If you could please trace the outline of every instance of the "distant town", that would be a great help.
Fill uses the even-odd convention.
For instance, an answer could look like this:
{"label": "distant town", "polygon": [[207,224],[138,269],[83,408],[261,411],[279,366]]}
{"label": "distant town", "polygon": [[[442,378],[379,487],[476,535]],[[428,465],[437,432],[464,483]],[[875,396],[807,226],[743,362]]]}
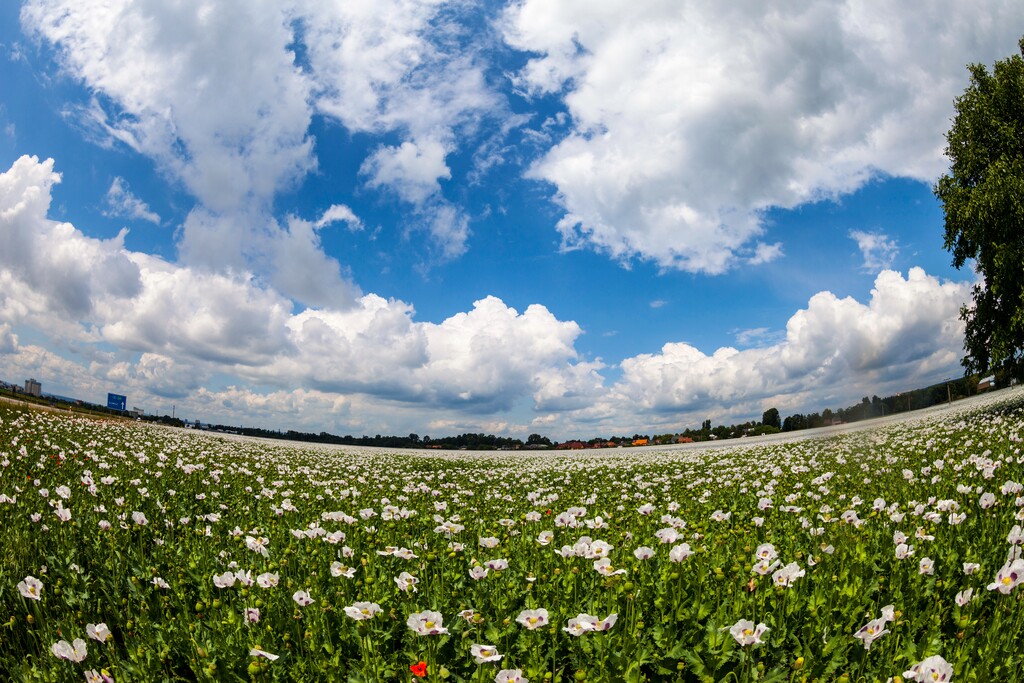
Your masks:
{"label": "distant town", "polygon": [[997,374],[984,377],[971,375],[884,397],[864,397],[859,403],[840,409],[826,409],[808,414],[797,413],[783,418],[777,409],[771,407],[763,413],[761,420],[713,427],[709,418],[698,427],[655,435],[641,434],[575,439],[557,442],[539,434],[530,434],[525,440],[480,433],[466,433],[456,436],[434,437],[412,433],[405,436],[376,435],[340,436],[324,431],[317,433],[292,430],[275,430],[252,426],[230,426],[180,418],[173,407],[170,415],[157,415],[136,407],[128,409],[126,396],[109,392],[107,406],[44,392],[42,383],[34,378],[15,384],[0,380],[0,395],[62,410],[159,423],[176,427],[281,440],[344,445],[447,450],[571,450],[665,445],[741,438],[843,424],[930,407],[1015,383],[1010,377]]}

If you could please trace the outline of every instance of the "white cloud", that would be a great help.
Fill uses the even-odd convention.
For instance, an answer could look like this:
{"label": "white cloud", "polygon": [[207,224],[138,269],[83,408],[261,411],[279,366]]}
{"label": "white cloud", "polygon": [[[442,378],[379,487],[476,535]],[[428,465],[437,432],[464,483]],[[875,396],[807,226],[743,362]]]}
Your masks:
{"label": "white cloud", "polygon": [[880,232],[870,232],[854,230],[849,232],[849,237],[856,241],[862,255],[863,260],[862,269],[867,272],[875,273],[888,268],[892,265],[899,252],[899,248],[895,240],[890,239],[888,235]]}
{"label": "white cloud", "polygon": [[554,378],[565,377],[565,387],[574,388],[579,382],[574,378],[579,370],[574,343],[583,330],[574,322],[559,321],[542,305],[532,304],[522,314],[507,306],[498,298],[491,296],[474,303],[472,311],[455,315],[436,325],[424,323],[423,329],[428,341],[431,363],[416,374],[417,384],[434,395],[441,404],[477,406],[485,410],[509,409],[520,395],[537,390],[537,401],[554,396],[549,384]]}
{"label": "white cloud", "polygon": [[262,211],[242,211],[219,214],[198,208],[190,212],[182,227],[183,238],[179,246],[179,253],[184,264],[202,271],[227,273],[258,272],[284,295],[306,305],[352,306],[360,291],[338,260],[324,253],[318,232],[336,221],[346,221],[352,229],[360,229],[362,225],[357,217],[344,205],[336,205],[329,208],[315,224],[294,216],[287,217],[284,227]]}
{"label": "white cloud", "polygon": [[773,331],[766,327],[754,328],[736,331],[735,334],[736,343],[741,347],[760,347],[779,342],[785,337],[785,333],[780,331]]}
{"label": "white cloud", "polygon": [[[317,229],[326,224],[323,218],[316,224],[294,217],[289,217],[286,230],[277,231],[271,241],[272,246],[264,250],[268,253],[270,282],[281,292],[310,306],[343,308],[352,305],[360,293],[349,277],[343,273],[339,262],[325,253],[322,248]],[[335,205],[324,217],[339,216],[344,214]]]}
{"label": "white cloud", "polygon": [[18,350],[18,337],[13,331],[12,326],[8,323],[0,323],[0,354],[11,354]]}
{"label": "white cloud", "polygon": [[534,407],[536,411],[548,411],[552,414],[581,410],[593,405],[594,401],[605,392],[604,381],[601,371],[606,367],[604,363],[599,361],[588,362],[581,361],[574,364],[559,367],[535,376]]}
{"label": "white cloud", "polygon": [[107,3],[35,0],[22,7],[22,22],[28,30],[58,46],[64,68],[98,94],[93,111],[110,134],[152,158],[180,178],[205,207],[218,212],[234,209],[250,202],[264,202],[279,188],[295,180],[314,166],[307,130],[311,116],[307,102],[311,89],[286,48],[293,38],[282,9],[264,0],[242,3],[175,4],[119,1]]}
{"label": "white cloud", "polygon": [[125,180],[119,176],[114,178],[105,198],[107,208],[103,215],[146,221],[158,225],[161,221],[159,215],[152,211],[148,205],[130,191]]}
{"label": "white cloud", "polygon": [[[93,391],[113,382],[152,398],[192,396],[210,377],[233,378],[254,404],[259,394],[298,390],[360,398],[363,413],[386,417],[386,405],[471,416],[488,415],[532,402],[550,409],[580,405],[581,396],[600,385],[599,364],[580,362],[573,344],[582,331],[576,323],[557,320],[544,306],[532,305],[520,313],[493,296],[480,299],[469,312],[455,314],[440,323],[416,322],[411,305],[366,293],[342,306],[325,305],[294,313],[291,302],[277,290],[246,272],[222,273],[168,263],[158,258],[125,250],[119,240],[104,241],[86,237],[72,225],[47,219],[51,188],[58,179],[51,162],[24,157],[0,177],[0,242],[13,245],[0,262],[0,313],[7,368],[32,371],[70,387]],[[88,367],[13,342],[17,325],[29,325],[45,336],[59,333],[75,340]],[[315,236],[314,223],[292,219],[282,249],[298,249],[284,259],[293,265],[303,261],[315,271],[313,244],[304,256],[298,247]],[[327,292],[315,277],[308,284],[314,292]],[[298,272],[274,272],[281,279],[301,277]],[[42,373],[48,367],[63,380]],[[97,343],[114,352],[98,351]]]}
{"label": "white cloud", "polygon": [[[535,55],[516,76],[518,86],[531,96],[555,95],[562,98],[572,118],[572,131],[534,164],[529,176],[552,183],[565,214],[558,226],[566,248],[592,247],[622,261],[637,257],[682,270],[720,273],[740,262],[751,243],[764,233],[763,212],[770,207],[789,207],[850,192],[878,173],[931,181],[947,167],[942,152],[955,98],[967,83],[966,63],[992,61],[1016,50],[1024,5],[996,0],[968,5],[948,0],[924,8],[883,2],[703,3],[663,0],[638,4],[620,0],[595,4],[574,0],[521,0],[505,11],[503,35],[512,47]],[[751,263],[778,256],[773,246],[759,245]]]}
{"label": "white cloud", "polygon": [[315,223],[315,227],[319,229],[338,222],[342,222],[346,223],[351,231],[355,231],[362,230],[364,226],[362,222],[349,206],[341,204],[337,204],[329,207],[322,215],[320,219]]}
{"label": "white cloud", "polygon": [[[879,273],[867,304],[822,291],[811,298],[806,309],[796,312],[787,323],[785,338],[770,345],[741,350],[723,346],[709,355],[686,343],[666,343],[658,354],[642,354],[621,361],[622,376],[604,396],[574,418],[627,429],[632,425],[667,425],[699,421],[709,416],[744,419],[761,411],[763,403],[782,397],[795,411],[842,407],[864,395],[910,389],[957,372],[963,344],[963,324],[959,319],[960,306],[970,298],[970,283],[943,282],[914,267],[905,278],[892,270]],[[836,405],[820,405],[824,395],[835,396]],[[752,339],[765,331],[760,329],[746,332]]]}
{"label": "white cloud", "polygon": [[448,151],[442,142],[429,138],[421,141],[407,141],[397,146],[381,146],[364,161],[359,173],[368,177],[367,186],[374,188],[388,188],[404,201],[413,205],[415,215],[420,218],[422,226],[440,247],[443,258],[453,258],[464,254],[469,233],[468,217],[455,206],[443,198],[439,180],[452,178],[445,160]]}
{"label": "white cloud", "polygon": [[443,145],[436,140],[427,140],[421,143],[407,141],[398,146],[386,146],[378,148],[364,163],[361,169],[362,174],[370,176],[368,183],[370,187],[386,186],[392,188],[403,200],[418,205],[440,192],[439,179],[447,179],[452,176],[445,162],[446,151]]}
{"label": "white cloud", "polygon": [[[51,162],[24,156],[0,176],[0,242],[8,246],[0,260],[0,369],[5,377],[32,376],[95,400],[116,385],[153,405],[170,398],[207,419],[239,415],[294,421],[297,425],[355,431],[363,424],[382,433],[443,419],[459,425],[520,424],[532,409],[535,428],[547,424],[570,433],[631,432],[652,425],[730,415],[745,419],[762,411],[769,400],[782,409],[819,409],[822,395],[836,396],[833,407],[866,394],[903,390],[956,372],[962,347],[961,304],[969,299],[971,283],[942,282],[915,267],[906,274],[881,271],[867,303],[821,291],[787,321],[784,339],[774,341],[761,330],[742,331],[737,339],[766,343],[750,349],[721,348],[709,355],[686,343],[667,343],[659,353],[634,356],[620,362],[621,377],[610,386],[605,383],[603,362],[582,360],[574,347],[583,330],[574,322],[560,320],[536,303],[520,312],[491,296],[438,323],[416,321],[412,305],[371,294],[353,295],[347,306],[326,305],[297,312],[279,291],[244,271],[218,274],[127,251],[120,240],[98,240],[46,217],[57,176]],[[17,339],[21,328],[63,343],[67,358]],[[315,235],[314,223],[293,219],[289,234]],[[208,391],[211,378],[233,387]]]}
{"label": "white cloud", "polygon": [[469,218],[464,212],[449,202],[439,202],[439,203],[422,207],[419,214],[425,222],[428,230],[440,247],[442,257],[446,259],[456,258],[467,251],[467,241],[470,235]]}
{"label": "white cloud", "polygon": [[[821,291],[788,320],[784,340],[753,349],[722,348],[709,355],[686,343],[667,343],[660,352],[623,359],[620,379],[607,387],[602,362],[581,360],[574,345],[582,331],[575,322],[559,320],[540,304],[519,313],[493,296],[476,301],[472,309],[438,323],[416,322],[411,305],[365,293],[347,308],[311,308],[294,314],[287,299],[246,274],[224,275],[178,266],[125,250],[117,243],[86,238],[72,226],[45,218],[56,176],[50,163],[24,157],[0,177],[0,240],[21,246],[14,254],[53,254],[62,243],[76,246],[60,256],[66,287],[77,291],[94,279],[91,264],[112,258],[134,277],[132,287],[93,287],[76,307],[54,305],[46,283],[12,259],[0,263],[0,291],[11,292],[0,307],[0,371],[5,377],[31,376],[94,400],[115,387],[132,394],[132,403],[159,406],[170,400],[201,417],[233,423],[241,418],[300,428],[397,433],[450,424],[500,432],[500,423],[525,424],[513,416],[534,410],[533,428],[575,433],[628,432],[650,426],[681,427],[705,417],[747,419],[771,402],[781,409],[820,409],[821,396],[830,394],[838,405],[866,394],[900,390],[955,372],[963,343],[959,307],[970,295],[970,283],[944,283],[915,267],[904,277],[890,270],[879,274],[867,303]],[[20,325],[78,340],[80,362],[15,340]],[[214,376],[235,384],[219,391],[204,388]],[[764,330],[747,330],[741,337],[756,339]]]}
{"label": "white cloud", "polygon": [[136,362],[118,362],[105,366],[99,363],[93,363],[92,368],[95,375],[110,382],[112,386],[140,388],[158,397],[178,399],[187,397],[199,390],[202,384],[208,377],[196,363],[179,362],[170,357],[154,353],[143,353]]}
{"label": "white cloud", "polygon": [[476,62],[476,40],[458,21],[458,6],[439,0],[382,0],[374,2],[329,3],[311,2],[296,3],[312,75],[317,85],[316,108],[354,131],[378,133],[392,131],[408,132],[410,140],[451,131],[454,126],[470,123],[481,112],[495,108],[496,98],[484,80],[483,67]]}
{"label": "white cloud", "polygon": [[309,127],[316,114],[338,121],[351,132],[398,137],[398,144],[381,146],[362,163],[369,188],[395,194],[412,205],[446,257],[464,253],[469,223],[463,212],[443,198],[439,181],[451,177],[446,157],[484,118],[505,111],[505,104],[488,85],[478,53],[481,39],[459,15],[464,8],[437,0],[326,3],[303,0],[259,0],[237,3],[83,2],[76,0],[29,0],[21,11],[22,23],[31,34],[56,46],[64,69],[94,93],[89,104],[72,109],[76,118],[101,144],[122,143],[155,160],[164,171],[179,179],[199,203],[185,224],[178,251],[186,262],[210,267],[213,253],[234,268],[258,269],[278,243],[263,237],[276,232],[270,213],[276,193],[293,186],[318,166]]}
{"label": "white cloud", "polygon": [[154,352],[180,359],[196,359],[224,364],[248,366],[261,364],[291,350],[285,326],[291,315],[291,304],[277,292],[257,286],[247,274],[223,275],[174,266],[153,257],[133,253],[132,258],[140,268],[142,288],[127,306],[108,300],[97,305],[94,321],[98,326],[103,339],[123,349]]}
{"label": "white cloud", "polygon": [[217,391],[201,388],[189,397],[189,407],[197,417],[229,425],[236,425],[245,420],[261,426],[313,431],[317,433],[326,430],[342,435],[348,433],[360,434],[363,426],[358,415],[353,413],[353,407],[359,408],[359,400],[313,390],[297,389],[286,389],[264,392],[257,392],[241,387],[231,386]]}
{"label": "white cloud", "polygon": [[782,243],[779,242],[771,244],[767,244],[759,241],[755,246],[754,253],[746,262],[750,265],[758,265],[770,262],[775,260],[783,255]]}
{"label": "white cloud", "polygon": [[533,394],[536,403],[557,401],[560,397],[557,386],[565,386],[565,393],[572,393],[580,382],[576,376],[584,365],[577,364],[573,343],[582,330],[575,323],[558,321],[544,306],[534,305],[521,314],[493,296],[475,302],[471,311],[454,315],[440,323],[414,322],[412,308],[405,303],[366,294],[357,307],[347,311],[308,310],[294,316],[288,323],[289,335],[297,353],[278,357],[274,363],[250,372],[253,380],[281,382],[291,380],[322,391],[371,394],[380,398],[478,414],[510,409],[515,403]]}
{"label": "white cloud", "polygon": [[218,213],[198,206],[189,212],[181,226],[178,247],[179,260],[184,264],[213,271],[234,272],[248,270],[251,263],[264,256],[266,248],[275,227],[273,219],[265,213],[255,209]]}
{"label": "white cloud", "polygon": [[54,172],[52,160],[41,162],[35,157],[21,156],[8,171],[0,173],[0,226],[4,248],[0,252],[0,271],[11,286],[0,288],[0,307],[13,322],[40,320],[51,312],[71,322],[87,320],[93,315],[97,299],[123,303],[138,293],[141,287],[140,272],[123,247],[124,231],[112,240],[88,239],[69,224],[46,219],[52,186],[60,182],[60,175]]}

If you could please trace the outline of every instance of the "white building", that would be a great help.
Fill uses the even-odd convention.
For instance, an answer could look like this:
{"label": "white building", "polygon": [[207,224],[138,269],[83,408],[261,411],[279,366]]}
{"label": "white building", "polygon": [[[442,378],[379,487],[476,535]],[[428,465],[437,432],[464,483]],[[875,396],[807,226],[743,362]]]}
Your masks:
{"label": "white building", "polygon": [[41,384],[33,378],[31,378],[25,381],[25,393],[37,397],[41,397]]}

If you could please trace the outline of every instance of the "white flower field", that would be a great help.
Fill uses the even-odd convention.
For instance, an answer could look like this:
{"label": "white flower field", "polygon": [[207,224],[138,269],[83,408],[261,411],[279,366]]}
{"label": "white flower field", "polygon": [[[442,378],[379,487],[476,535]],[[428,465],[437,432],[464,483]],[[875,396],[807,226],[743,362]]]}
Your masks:
{"label": "white flower field", "polygon": [[1024,393],[1005,391],[989,400],[863,431],[791,442],[748,442],[714,449],[588,451],[572,453],[384,453],[238,440],[129,422],[100,421],[0,404],[0,679],[34,681],[700,681],[1009,681],[1024,679],[1024,558],[1024,453]]}

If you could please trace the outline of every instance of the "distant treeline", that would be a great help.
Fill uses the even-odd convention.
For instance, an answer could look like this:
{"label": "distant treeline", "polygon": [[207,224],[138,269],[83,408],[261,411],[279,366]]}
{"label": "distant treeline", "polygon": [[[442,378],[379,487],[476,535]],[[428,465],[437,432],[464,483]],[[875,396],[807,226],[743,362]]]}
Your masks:
{"label": "distant treeline", "polygon": [[340,436],[324,431],[319,433],[301,432],[293,430],[282,431],[265,429],[256,427],[237,427],[221,425],[211,425],[210,430],[241,434],[248,436],[326,444],[371,446],[387,448],[418,448],[484,450],[514,449],[523,447],[524,443],[521,439],[515,439],[487,434],[467,433],[457,436],[449,436],[433,439],[429,436],[421,437],[414,433],[404,436],[377,435],[373,436],[357,436],[348,435]]}
{"label": "distant treeline", "polygon": [[[711,420],[705,420],[699,428],[688,428],[678,433],[668,433],[651,436],[644,434],[636,434],[632,437],[612,437],[608,440],[592,439],[585,443],[586,447],[625,445],[644,442],[655,445],[729,439],[800,430],[848,423],[925,408],[938,404],[965,398],[978,392],[979,377],[973,375],[882,398],[877,396],[865,397],[857,404],[834,410],[827,408],[821,411],[808,414],[797,413],[782,419],[775,408],[765,411],[761,422],[751,421],[728,426],[720,425],[712,427]],[[996,376],[996,386],[1005,386],[1006,382]]]}
{"label": "distant treeline", "polygon": [[964,398],[977,393],[979,380],[977,376],[972,375],[967,377],[940,383],[924,388],[908,391],[882,398],[875,396],[862,398],[861,402],[845,408],[835,410],[827,409],[806,415],[798,413],[787,417],[782,421],[781,431],[791,431],[826,426],[838,423],[847,423],[910,411]]}
{"label": "distant treeline", "polygon": [[781,419],[776,409],[766,411],[761,422],[751,421],[728,426],[722,425],[712,426],[710,420],[705,420],[699,428],[689,428],[677,433],[668,433],[651,436],[644,434],[591,438],[585,441],[572,439],[559,444],[540,434],[531,434],[525,442],[521,439],[474,433],[434,438],[413,433],[406,436],[379,435],[371,436],[336,435],[325,431],[314,433],[291,430],[284,431],[259,428],[212,425],[211,430],[265,438],[327,444],[373,446],[387,448],[420,448],[454,450],[504,450],[566,448],[595,448],[629,446],[640,444],[660,445],[746,437],[847,423],[924,408],[977,393],[978,376],[970,376],[882,398],[877,396],[865,397],[860,402],[849,407],[806,414],[797,413]]}
{"label": "distant treeline", "polygon": [[[255,427],[212,425],[202,428],[221,432],[273,439],[314,443],[391,448],[419,448],[453,450],[507,450],[563,448],[602,448],[641,445],[659,445],[736,438],[799,430],[852,422],[920,409],[969,396],[978,393],[979,378],[976,374],[881,398],[877,396],[865,397],[860,402],[849,407],[806,414],[799,413],[782,418],[774,407],[764,412],[761,422],[750,421],[729,426],[721,425],[711,427],[711,420],[705,420],[699,428],[687,428],[681,432],[660,434],[652,437],[645,434],[591,438],[587,441],[572,439],[559,444],[540,434],[530,434],[526,441],[517,438],[501,437],[492,434],[472,433],[434,438],[413,433],[406,436],[377,435],[373,436],[340,436],[324,431],[318,433],[274,430]],[[80,401],[66,402],[50,397],[38,399],[26,396],[13,386],[0,391],[16,398],[68,409],[115,415],[123,413]],[[181,427],[194,425],[171,416],[144,415],[140,419]],[[1010,380],[996,372],[996,387],[1005,386]]]}

